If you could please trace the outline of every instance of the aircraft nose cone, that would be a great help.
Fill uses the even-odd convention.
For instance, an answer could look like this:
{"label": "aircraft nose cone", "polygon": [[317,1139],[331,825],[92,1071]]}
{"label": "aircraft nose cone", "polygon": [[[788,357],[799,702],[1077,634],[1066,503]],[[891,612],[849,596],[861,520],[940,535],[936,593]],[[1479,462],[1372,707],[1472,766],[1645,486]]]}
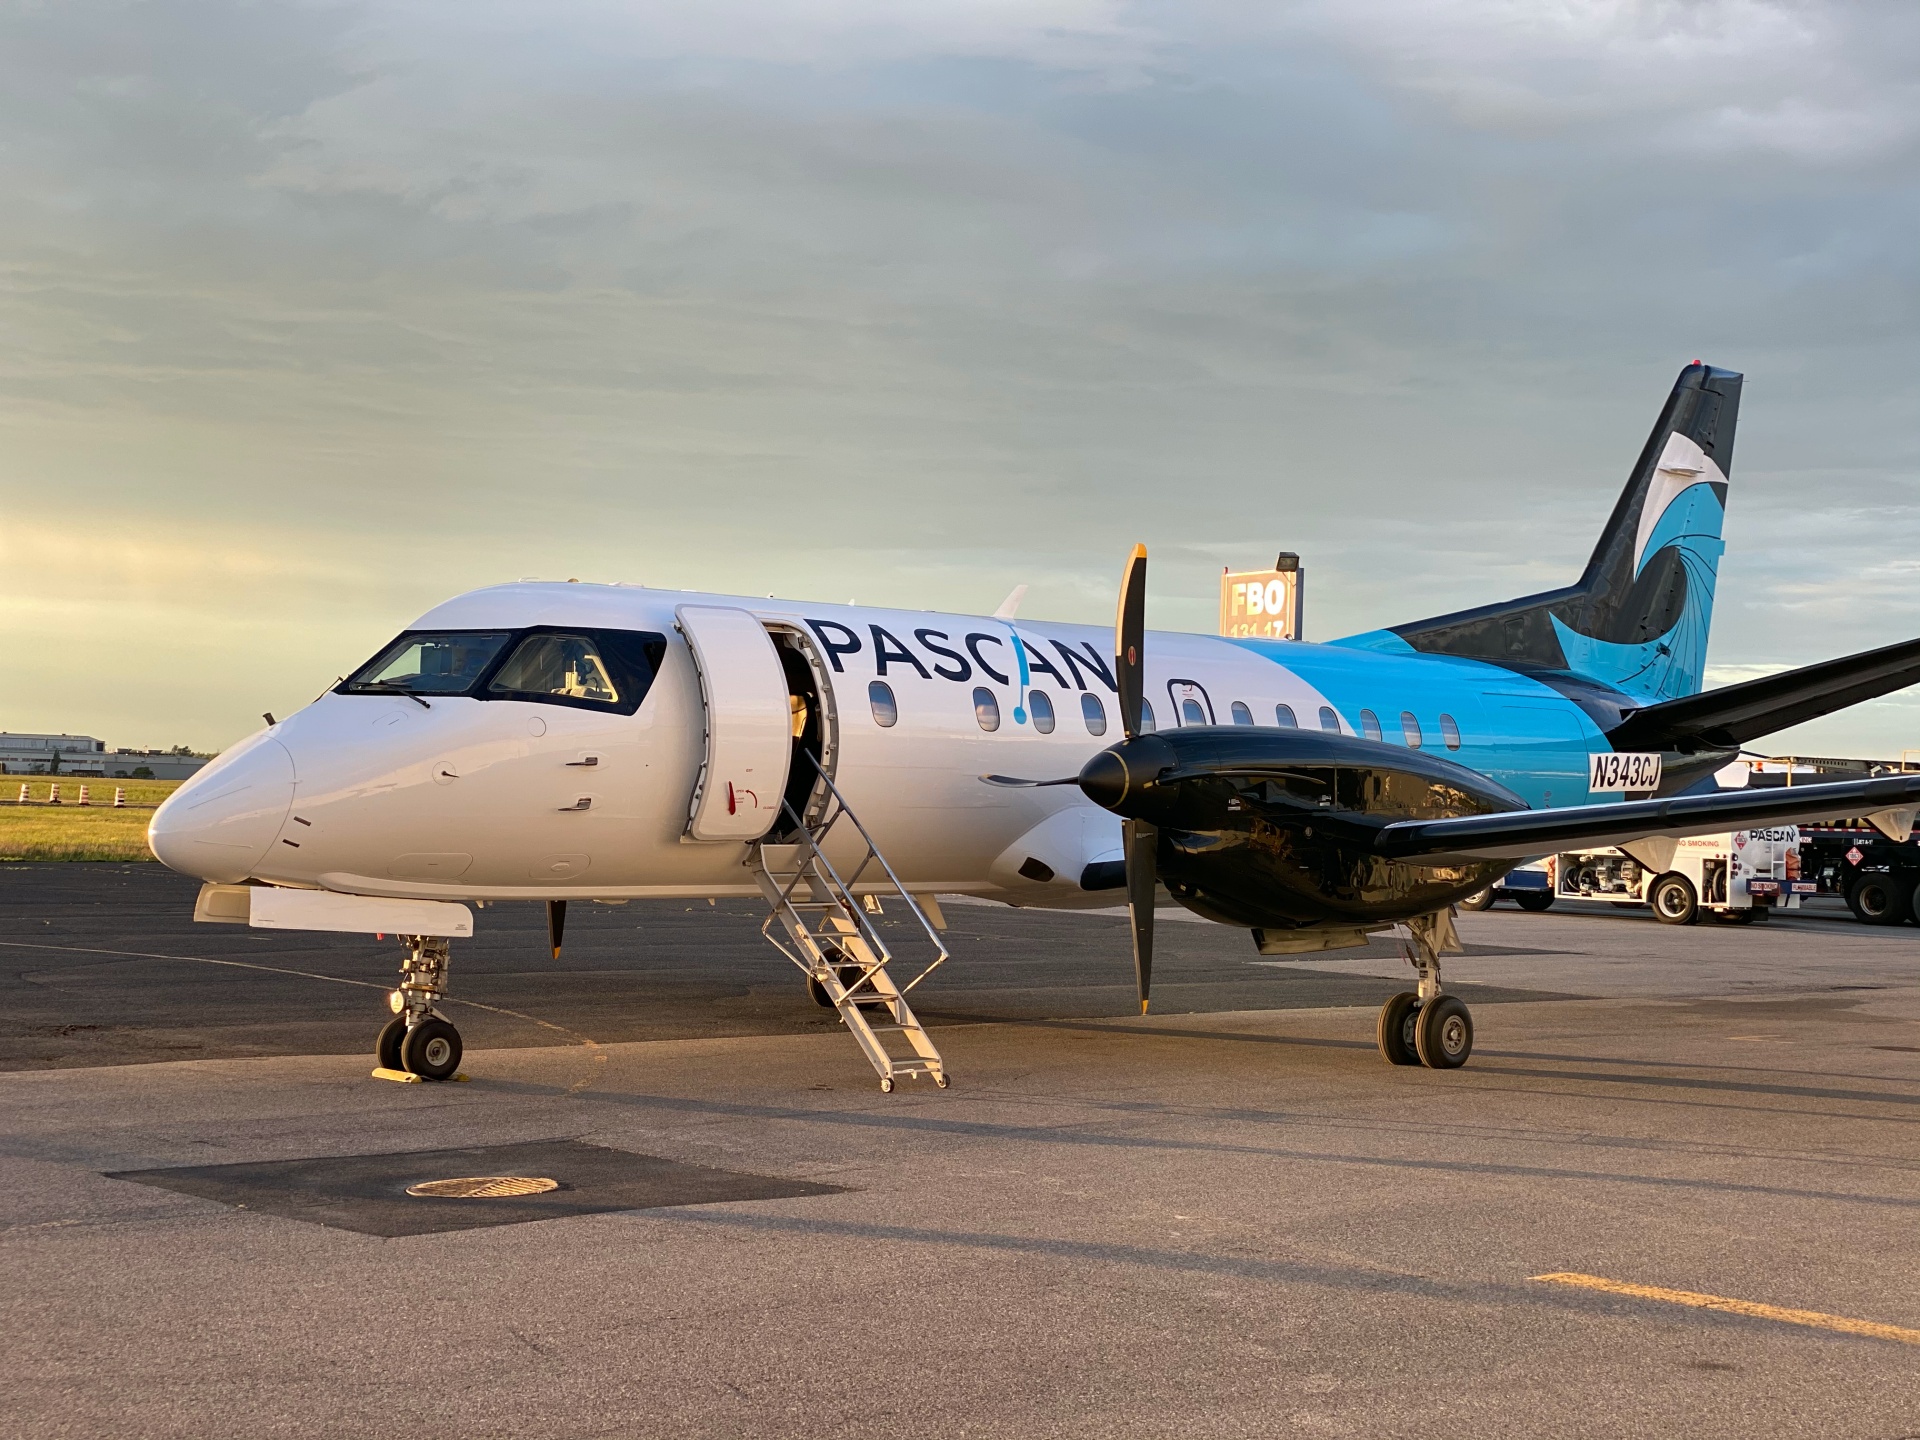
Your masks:
{"label": "aircraft nose cone", "polygon": [[278,837],[291,808],[296,770],[290,752],[276,739],[263,731],[219,757],[180,788],[156,811],[148,830],[149,847],[158,859],[174,870],[208,881],[231,883],[246,880]]}

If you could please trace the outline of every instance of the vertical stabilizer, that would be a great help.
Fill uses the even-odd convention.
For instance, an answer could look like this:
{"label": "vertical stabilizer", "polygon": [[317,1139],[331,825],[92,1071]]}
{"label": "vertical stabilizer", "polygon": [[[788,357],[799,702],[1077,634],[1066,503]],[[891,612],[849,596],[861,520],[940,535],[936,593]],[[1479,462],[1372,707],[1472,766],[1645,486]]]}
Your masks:
{"label": "vertical stabilizer", "polygon": [[1353,642],[1375,648],[1399,647],[1390,636],[1419,652],[1463,656],[1532,671],[1563,672],[1602,682],[1650,703],[1695,694],[1702,686],[1742,377],[1737,373],[1696,363],[1682,370],[1580,580],[1575,586],[1408,624]]}

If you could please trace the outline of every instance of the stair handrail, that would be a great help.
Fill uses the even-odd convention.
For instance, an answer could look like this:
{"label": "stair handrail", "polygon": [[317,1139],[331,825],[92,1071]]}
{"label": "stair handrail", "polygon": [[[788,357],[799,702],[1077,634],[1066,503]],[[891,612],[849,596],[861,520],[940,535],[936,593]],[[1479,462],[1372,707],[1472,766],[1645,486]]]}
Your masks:
{"label": "stair handrail", "polygon": [[[852,884],[841,877],[815,836],[784,795],[781,806],[814,862],[824,871],[840,905],[854,923],[858,935],[875,957],[873,964],[861,967],[863,972],[855,987],[870,980],[872,973],[893,962],[892,953],[871,922],[851,889],[870,864],[877,859],[893,890],[904,899],[936,952],[934,960],[909,982],[897,988],[902,997],[951,957],[950,953],[917,901],[913,898],[833,780],[810,750],[801,750],[801,755],[811,764],[830,797],[831,807],[818,831],[821,840],[843,816],[852,822],[868,853],[854,873]],[[787,903],[805,876],[807,866],[803,863],[781,896]]]}

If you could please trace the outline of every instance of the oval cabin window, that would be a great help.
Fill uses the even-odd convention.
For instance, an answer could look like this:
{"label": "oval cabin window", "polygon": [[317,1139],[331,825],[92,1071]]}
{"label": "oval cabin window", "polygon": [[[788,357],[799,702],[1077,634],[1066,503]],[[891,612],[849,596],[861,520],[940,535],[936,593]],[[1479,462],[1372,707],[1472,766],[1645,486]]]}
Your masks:
{"label": "oval cabin window", "polygon": [[1294,710],[1287,704],[1277,704],[1275,708],[1275,723],[1282,728],[1298,728],[1298,723]]}
{"label": "oval cabin window", "polygon": [[973,701],[976,719],[981,729],[989,732],[996,731],[1000,724],[1000,713],[997,699],[992,691],[984,687],[976,687],[973,692]]}
{"label": "oval cabin window", "polygon": [[1055,727],[1055,713],[1050,697],[1043,691],[1030,691],[1028,695],[1028,706],[1034,728],[1039,734],[1051,734]]}
{"label": "oval cabin window", "polygon": [[1105,733],[1107,726],[1107,719],[1103,703],[1099,697],[1091,693],[1083,693],[1081,697],[1081,707],[1086,728],[1090,735],[1099,736]]}
{"label": "oval cabin window", "polygon": [[896,699],[889,685],[883,681],[875,680],[869,684],[869,697],[874,721],[881,727],[892,727],[897,723],[898,715]]}
{"label": "oval cabin window", "polygon": [[1244,703],[1236,701],[1231,704],[1231,712],[1233,723],[1237,725],[1251,726],[1255,723],[1250,708]]}
{"label": "oval cabin window", "polygon": [[1331,733],[1340,733],[1341,727],[1339,719],[1335,711],[1330,707],[1322,706],[1319,710],[1319,722],[1322,730]]}
{"label": "oval cabin window", "polygon": [[1157,721],[1150,701],[1143,698],[1141,704],[1139,733],[1151,733],[1157,731]]}
{"label": "oval cabin window", "polygon": [[1417,717],[1411,712],[1402,712],[1400,718],[1403,734],[1407,745],[1411,748],[1420,749],[1423,744],[1423,736]]}
{"label": "oval cabin window", "polygon": [[1368,739],[1377,742],[1383,740],[1383,733],[1377,716],[1369,709],[1362,709],[1359,713],[1362,734]]}
{"label": "oval cabin window", "polygon": [[1200,703],[1196,699],[1188,698],[1181,703],[1182,724],[1188,726],[1203,726],[1208,723],[1206,715]]}
{"label": "oval cabin window", "polygon": [[1444,744],[1449,751],[1458,751],[1461,746],[1461,736],[1457,724],[1451,715],[1442,713],[1438,719]]}

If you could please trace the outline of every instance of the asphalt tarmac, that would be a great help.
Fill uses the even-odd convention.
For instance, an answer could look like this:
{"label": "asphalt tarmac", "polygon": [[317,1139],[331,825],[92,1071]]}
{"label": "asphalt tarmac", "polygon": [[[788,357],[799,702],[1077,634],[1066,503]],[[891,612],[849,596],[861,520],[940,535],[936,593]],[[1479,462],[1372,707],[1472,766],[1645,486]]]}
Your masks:
{"label": "asphalt tarmac", "polygon": [[[1456,1073],[1387,1067],[1373,1050],[1373,1007],[1411,972],[1387,949],[1263,963],[1241,934],[1168,922],[1154,1016],[1132,1016],[1122,923],[950,905],[955,960],[926,984],[954,1089],[912,1084],[886,1097],[831,1016],[810,1006],[742,906],[580,908],[555,969],[532,907],[489,908],[453,971],[468,1048],[469,1084],[402,1086],[370,1080],[364,1053],[394,956],[367,941],[189,924],[192,888],[151,866],[1,869],[0,1274],[0,1434],[80,1436],[1278,1436],[1920,1436],[1920,933],[1815,917],[1671,931],[1636,913],[1469,914],[1447,985],[1474,1005],[1477,1051]],[[407,1185],[464,1175],[552,1178],[552,1190],[467,1199],[407,1196]]]}

